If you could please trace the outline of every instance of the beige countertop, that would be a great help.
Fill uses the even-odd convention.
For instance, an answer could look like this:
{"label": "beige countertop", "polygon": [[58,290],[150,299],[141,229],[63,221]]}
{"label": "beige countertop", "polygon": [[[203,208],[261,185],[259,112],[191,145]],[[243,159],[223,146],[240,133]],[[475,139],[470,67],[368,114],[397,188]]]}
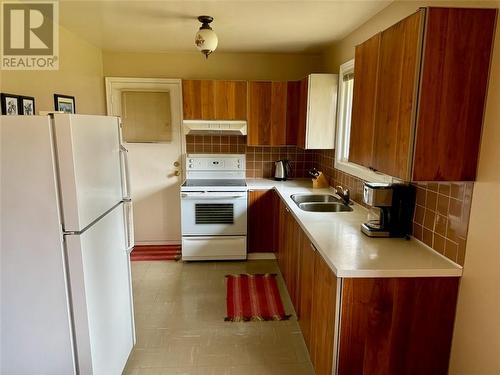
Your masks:
{"label": "beige countertop", "polygon": [[351,212],[310,212],[302,211],[291,199],[291,194],[302,193],[334,193],[332,188],[320,189],[313,189],[311,180],[306,179],[281,182],[268,179],[247,179],[248,190],[267,189],[274,188],[285,203],[312,243],[338,277],[421,277],[462,276],[462,268],[458,265],[413,238],[409,240],[398,238],[369,238],[360,231],[360,225],[366,220],[367,210],[362,206],[355,203]]}

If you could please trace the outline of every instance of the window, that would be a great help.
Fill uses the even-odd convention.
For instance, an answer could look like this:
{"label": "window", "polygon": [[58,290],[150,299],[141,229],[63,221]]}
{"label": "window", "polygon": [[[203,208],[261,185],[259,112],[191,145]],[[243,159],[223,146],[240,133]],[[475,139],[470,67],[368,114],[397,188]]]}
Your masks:
{"label": "window", "polygon": [[341,65],[340,69],[339,80],[339,114],[338,123],[339,125],[337,139],[337,160],[347,162],[349,154],[350,131],[352,108],[352,104],[354,81],[354,60],[351,60]]}
{"label": "window", "polygon": [[392,182],[392,177],[375,172],[363,166],[358,165],[349,161],[349,153],[350,137],[354,82],[355,78],[354,73],[354,59],[341,65],[339,75],[339,106],[337,124],[336,146],[335,159],[335,168],[365,180],[373,182]]}

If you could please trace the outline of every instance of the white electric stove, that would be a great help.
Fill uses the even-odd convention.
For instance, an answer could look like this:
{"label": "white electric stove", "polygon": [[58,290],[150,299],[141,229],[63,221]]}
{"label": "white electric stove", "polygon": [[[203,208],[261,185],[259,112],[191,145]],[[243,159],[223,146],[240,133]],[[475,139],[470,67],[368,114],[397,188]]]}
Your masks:
{"label": "white electric stove", "polygon": [[245,154],[188,154],[186,158],[186,180],[181,187],[182,245],[182,259],[187,261],[200,260],[231,260],[246,259],[247,209],[247,189],[245,180],[246,168]]}

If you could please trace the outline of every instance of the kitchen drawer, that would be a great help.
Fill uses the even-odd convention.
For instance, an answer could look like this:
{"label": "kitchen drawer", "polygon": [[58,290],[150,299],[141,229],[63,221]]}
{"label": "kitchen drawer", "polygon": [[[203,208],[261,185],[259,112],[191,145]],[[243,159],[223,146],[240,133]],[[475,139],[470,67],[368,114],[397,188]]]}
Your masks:
{"label": "kitchen drawer", "polygon": [[246,236],[204,236],[200,237],[182,237],[182,260],[209,260],[222,259],[226,260],[233,259],[246,259],[247,255],[246,250]]}

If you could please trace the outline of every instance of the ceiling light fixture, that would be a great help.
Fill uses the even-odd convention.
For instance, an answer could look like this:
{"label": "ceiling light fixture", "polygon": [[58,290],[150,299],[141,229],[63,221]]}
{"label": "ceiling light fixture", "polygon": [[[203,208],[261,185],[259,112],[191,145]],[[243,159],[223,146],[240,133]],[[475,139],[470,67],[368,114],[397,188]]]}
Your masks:
{"label": "ceiling light fixture", "polygon": [[213,17],[209,16],[199,16],[198,19],[202,24],[199,30],[196,34],[195,39],[195,44],[198,50],[208,59],[208,56],[217,48],[218,42],[218,37],[212,29],[209,24],[213,21]]}

